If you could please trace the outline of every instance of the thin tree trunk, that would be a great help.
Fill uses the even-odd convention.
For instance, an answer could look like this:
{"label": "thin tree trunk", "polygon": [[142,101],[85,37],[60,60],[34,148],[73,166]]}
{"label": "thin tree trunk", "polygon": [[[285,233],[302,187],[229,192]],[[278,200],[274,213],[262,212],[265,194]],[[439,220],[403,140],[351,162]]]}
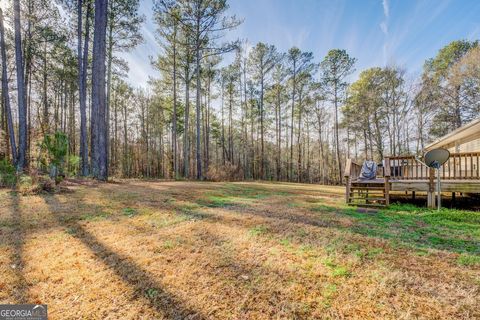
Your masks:
{"label": "thin tree trunk", "polygon": [[[82,33],[83,29],[82,24],[83,17],[82,10],[83,5],[82,0],[78,0],[78,8],[77,12],[78,16],[77,31],[78,42],[77,44],[78,66],[78,80],[79,90],[80,112],[80,159],[81,163],[80,174],[82,176],[88,175],[88,152],[87,154],[88,142],[86,145],[86,111],[85,100],[86,96],[84,95],[85,91],[85,87],[83,85],[83,64],[86,63],[82,55]],[[88,11],[86,25],[88,26]],[[87,43],[84,44],[87,46]],[[88,29],[86,32],[88,33]]]}
{"label": "thin tree trunk", "polygon": [[243,122],[244,130],[244,142],[243,146],[244,158],[244,164],[245,168],[244,173],[244,177],[251,177],[251,176],[248,169],[249,168],[247,152],[248,148],[248,127],[247,122],[248,116],[248,112],[247,89],[247,75],[246,77],[247,69],[247,65],[246,60],[244,57],[243,68],[243,81],[244,109],[244,124]]}
{"label": "thin tree trunk", "polygon": [[226,157],[225,138],[225,128],[224,103],[224,84],[222,79],[221,90],[222,90],[221,95],[221,136],[222,156],[222,165],[226,165]]}
{"label": "thin tree trunk", "polygon": [[[113,49],[113,34],[114,18],[113,14],[108,17],[108,38],[107,61],[107,84],[106,107],[106,112],[105,116],[106,118],[105,122],[106,130],[105,128],[106,134],[106,146],[105,144],[107,168],[109,161],[110,127],[110,107],[111,93],[112,71]],[[113,4],[112,0],[109,4]],[[110,7],[111,12],[114,11]]]}
{"label": "thin tree trunk", "polygon": [[[26,39],[24,39],[24,49],[25,57],[24,55],[25,77],[24,81],[25,83],[25,103],[27,111],[27,146],[26,157],[30,159],[31,151],[31,132],[32,128],[31,123],[31,94],[32,86],[31,88],[32,68],[32,19],[27,19],[27,24]],[[28,16],[32,16],[33,12],[33,1],[29,0],[27,5],[28,11]]]}
{"label": "thin tree trunk", "polygon": [[49,127],[49,112],[48,108],[47,77],[47,43],[46,38],[44,42],[43,63],[43,116],[42,127],[41,125],[44,134],[48,133]]}
{"label": "thin tree trunk", "polygon": [[336,154],[337,161],[338,175],[338,182],[341,183],[342,181],[342,170],[340,158],[339,134],[338,115],[338,105],[337,88],[337,84],[335,81],[334,90],[334,96],[335,116],[335,134]]}
{"label": "thin tree trunk", "polygon": [[94,177],[100,180],[106,181],[108,177],[107,146],[106,106],[105,76],[106,72],[105,62],[106,50],[106,34],[107,16],[108,0],[95,0],[95,17],[94,40],[93,52],[92,73],[92,118],[94,120],[92,124],[93,164],[93,173]]}
{"label": "thin tree trunk", "polygon": [[200,25],[200,21],[197,21],[197,27],[196,34],[197,32],[196,47],[196,159],[197,173],[196,175],[198,180],[201,180],[203,176],[202,174],[201,153],[201,123],[200,114],[201,112],[200,107],[201,100],[200,102],[201,97],[200,96],[201,92],[200,69],[200,29],[199,31]]}
{"label": "thin tree trunk", "polygon": [[[301,145],[302,147],[301,138],[301,133],[302,113],[302,107],[303,109],[302,102],[302,96],[303,90],[302,85],[300,85],[299,94],[299,103],[298,107],[299,111],[298,118],[298,131],[297,136],[298,134],[297,141],[298,154],[297,163],[297,182],[301,182],[302,178],[302,170],[301,163],[302,165],[302,160]],[[293,180],[293,175],[292,178]]]}
{"label": "thin tree trunk", "polygon": [[307,143],[306,151],[307,155],[306,154],[307,161],[306,176],[307,174],[306,179],[309,183],[313,182],[311,181],[310,170],[311,166],[310,157],[310,133],[309,122],[307,119],[306,123],[306,127]]}
{"label": "thin tree trunk", "polygon": [[17,158],[17,153],[15,135],[12,115],[10,103],[9,90],[8,85],[7,66],[5,42],[4,30],[3,13],[2,9],[0,7],[0,46],[2,62],[2,97],[5,108],[5,114],[7,125],[10,144],[13,163],[16,164]]}
{"label": "thin tree trunk", "polygon": [[176,49],[176,25],[174,26],[173,45],[173,114],[172,133],[173,155],[173,176],[176,180],[178,176],[177,157],[177,87],[176,78],[177,74],[176,65],[176,54],[177,56]]}
{"label": "thin tree trunk", "polygon": [[114,103],[114,139],[112,152],[111,154],[113,158],[113,162],[115,173],[118,173],[118,152],[117,154],[118,146],[118,101],[117,94],[115,94],[113,99]]}
{"label": "thin tree trunk", "polygon": [[206,156],[205,163],[205,172],[208,172],[209,167],[210,155],[210,100],[211,80],[210,75],[208,75],[207,82],[206,101],[205,100],[206,115],[205,124],[206,122],[205,135],[205,145],[206,153],[205,151]]}
{"label": "thin tree trunk", "polygon": [[253,97],[253,93],[254,92],[250,91],[250,99],[251,103],[250,110],[250,130],[251,150],[251,175],[254,180],[256,178],[255,163],[255,152],[254,131],[254,113],[255,115],[254,108]]}
{"label": "thin tree trunk", "polygon": [[[2,98],[0,106],[0,130],[4,131],[5,132],[5,136],[6,150],[4,154],[0,154],[0,156],[4,156],[8,159],[10,156],[10,149],[9,136],[7,126],[7,121],[6,116],[7,118],[5,107],[5,103],[3,97],[3,92],[2,94]],[[15,161],[15,159],[12,160]]]}
{"label": "thin tree trunk", "polygon": [[124,177],[128,177],[129,173],[128,166],[128,150],[127,121],[127,108],[125,103],[123,103],[123,154],[123,161],[122,169],[123,175]]}
{"label": "thin tree trunk", "polygon": [[234,164],[233,139],[233,130],[232,126],[233,118],[233,88],[230,87],[229,90],[229,116],[228,114],[229,120],[229,125],[228,129],[229,141],[228,143],[229,147],[229,152],[228,159],[231,164]]}
{"label": "thin tree trunk", "polygon": [[27,157],[29,160],[31,153],[31,134],[32,130],[31,119],[32,119],[31,114],[31,110],[32,84],[32,73],[31,62],[30,62],[26,64],[26,65],[28,69],[28,99],[26,100],[27,116]]}
{"label": "thin tree trunk", "polygon": [[289,177],[286,178],[289,179],[293,179],[293,141],[294,119],[295,103],[296,85],[296,61],[294,61],[293,66],[293,81],[292,98],[291,119],[290,143],[290,158],[288,163],[289,169]]}
{"label": "thin tree trunk", "polygon": [[88,154],[87,112],[87,87],[88,55],[89,50],[90,34],[90,25],[91,7],[91,3],[89,0],[87,6],[85,29],[85,39],[83,47],[83,52],[80,89],[81,87],[80,96],[80,146],[81,168],[81,175],[86,176],[90,173]]}
{"label": "thin tree trunk", "polygon": [[260,118],[261,148],[261,152],[260,177],[261,179],[265,179],[264,168],[265,163],[264,154],[264,108],[263,104],[264,100],[264,81],[263,68],[263,64],[261,67],[262,71],[260,85]]}
{"label": "thin tree trunk", "polygon": [[189,124],[190,100],[189,96],[190,86],[189,72],[186,69],[185,78],[185,103],[184,126],[184,146],[183,144],[184,152],[184,175],[187,179],[189,177],[190,155],[190,151],[189,128]]}
{"label": "thin tree trunk", "polygon": [[281,118],[280,109],[280,91],[277,83],[276,92],[275,114],[276,132],[276,142],[277,146],[276,155],[276,180],[279,181],[280,179],[280,169],[281,171],[280,164],[280,151],[280,142],[281,138],[280,137],[281,133],[280,120],[281,122],[280,116]]}
{"label": "thin tree trunk", "polygon": [[26,154],[27,148],[27,112],[25,102],[24,77],[22,44],[21,35],[20,0],[14,0],[14,19],[15,41],[15,50],[17,74],[18,110],[19,124],[19,143],[18,158],[16,164],[18,172],[21,172],[26,168],[27,164]]}

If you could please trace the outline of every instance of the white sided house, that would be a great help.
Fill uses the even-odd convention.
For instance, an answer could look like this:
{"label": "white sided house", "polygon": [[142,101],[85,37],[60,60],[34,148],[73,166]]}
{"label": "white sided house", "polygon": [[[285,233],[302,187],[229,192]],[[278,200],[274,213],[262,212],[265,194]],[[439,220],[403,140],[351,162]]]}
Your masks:
{"label": "white sided house", "polygon": [[426,146],[426,151],[438,148],[443,148],[448,150],[453,153],[480,152],[480,118],[479,118],[455,130]]}

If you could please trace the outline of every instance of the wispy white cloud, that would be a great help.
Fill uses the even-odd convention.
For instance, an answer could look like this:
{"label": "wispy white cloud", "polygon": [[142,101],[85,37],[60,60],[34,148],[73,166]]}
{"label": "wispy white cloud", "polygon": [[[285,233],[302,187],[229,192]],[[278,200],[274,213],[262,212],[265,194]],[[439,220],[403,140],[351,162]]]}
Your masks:
{"label": "wispy white cloud", "polygon": [[[312,51],[319,62],[330,48],[344,48],[353,56],[358,57],[357,68],[358,72],[366,68],[394,63],[407,66],[409,71],[420,69],[425,59],[434,55],[437,50],[453,39],[478,39],[480,35],[480,25],[476,17],[480,11],[480,1],[472,0],[459,4],[452,0],[431,0],[405,1],[377,0],[360,4],[357,0],[304,0],[301,7],[296,0],[227,0],[230,5],[229,14],[235,14],[246,19],[244,23],[234,30],[225,34],[225,41],[248,38],[247,51],[259,41],[276,45],[279,51],[285,52],[292,46],[298,46],[304,51]],[[142,29],[145,42],[127,54],[130,67],[129,81],[135,86],[144,85],[150,76],[159,76],[158,72],[151,67],[148,57],[158,55],[162,50],[156,40],[157,34],[156,25],[152,16],[152,0],[141,0],[141,13],[145,14],[147,19]],[[225,54],[222,66],[234,60],[234,53]]]}
{"label": "wispy white cloud", "polygon": [[479,24],[468,34],[467,39],[472,40],[478,40],[479,37],[480,39],[480,24]]}
{"label": "wispy white cloud", "polygon": [[388,35],[388,25],[386,21],[382,21],[380,24],[380,28],[385,35]]}
{"label": "wispy white cloud", "polygon": [[389,4],[388,0],[384,0],[382,1],[384,14],[387,19],[389,18],[390,11]]}
{"label": "wispy white cloud", "polygon": [[341,25],[344,18],[344,13],[346,5],[344,1],[328,1],[322,4],[323,8],[324,9],[320,11],[320,15],[317,20],[319,24],[316,31],[321,33],[321,37],[323,43],[325,47],[330,48],[334,47],[336,43],[338,36],[338,30]]}
{"label": "wispy white cloud", "polygon": [[384,18],[382,22],[380,24],[380,28],[385,37],[383,47],[383,56],[384,64],[388,63],[387,62],[388,57],[389,53],[388,51],[389,47],[388,43],[389,33],[389,28],[388,28],[390,13],[390,9],[388,0],[383,0],[382,2]]}
{"label": "wispy white cloud", "polygon": [[285,33],[286,39],[290,47],[296,46],[297,47],[301,48],[305,46],[305,43],[308,38],[310,34],[310,31],[306,28],[302,28],[299,30],[292,31],[287,29],[286,28]]}
{"label": "wispy white cloud", "polygon": [[444,13],[450,4],[452,0],[444,0],[442,1],[417,1],[416,4],[406,20],[401,25],[401,27],[396,28],[391,34],[391,50],[396,51],[405,42],[415,40],[421,33],[424,30],[435,21],[438,17]]}
{"label": "wispy white cloud", "polygon": [[152,1],[140,1],[140,13],[145,15],[146,20],[142,26],[141,31],[143,38],[143,42],[131,51],[122,53],[119,55],[128,62],[129,67],[128,80],[130,84],[136,87],[142,86],[146,88],[149,77],[158,77],[159,73],[153,67],[150,62],[150,57],[156,57],[161,50],[155,35],[156,31],[156,26],[154,22],[152,8],[153,4]]}

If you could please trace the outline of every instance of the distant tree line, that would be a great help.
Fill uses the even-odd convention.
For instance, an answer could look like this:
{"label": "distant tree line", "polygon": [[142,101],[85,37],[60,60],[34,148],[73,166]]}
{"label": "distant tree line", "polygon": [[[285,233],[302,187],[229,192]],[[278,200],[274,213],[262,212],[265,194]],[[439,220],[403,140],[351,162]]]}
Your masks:
{"label": "distant tree line", "polygon": [[143,42],[141,28],[145,18],[139,14],[139,0],[14,0],[5,13],[0,11],[0,54],[2,62],[2,99],[0,118],[0,157],[10,159],[19,172],[42,169],[40,141],[48,134],[62,132],[69,138],[67,166],[76,166],[79,175],[105,180],[110,176],[188,179],[258,179],[333,184],[341,182],[346,158],[381,160],[385,155],[420,154],[427,143],[477,117],[480,110],[480,49],[477,41],[457,40],[440,49],[436,56],[426,61],[421,77],[411,80],[404,69],[393,65],[362,70],[354,80],[356,59],[343,49],[332,49],[320,60],[296,47],[281,53],[274,45],[263,43],[252,45],[246,40],[226,42],[224,36],[243,21],[230,14],[226,0],[154,0],[153,10],[160,50],[150,63],[159,71],[160,78],[149,80],[148,88],[136,88],[127,82],[128,64],[119,55]]}

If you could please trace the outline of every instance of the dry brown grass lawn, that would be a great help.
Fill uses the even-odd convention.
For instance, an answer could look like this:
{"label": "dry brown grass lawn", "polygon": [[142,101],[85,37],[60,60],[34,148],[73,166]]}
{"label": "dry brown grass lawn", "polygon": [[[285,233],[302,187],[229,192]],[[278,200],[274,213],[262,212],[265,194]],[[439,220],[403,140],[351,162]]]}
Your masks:
{"label": "dry brown grass lawn", "polygon": [[73,182],[69,185],[70,192],[51,195],[22,196],[0,189],[0,303],[48,303],[50,319],[313,319],[480,319],[480,224],[452,225],[429,215],[419,220],[407,211],[404,225],[402,213],[358,214],[343,207],[343,188],[293,184],[122,181],[118,183],[84,185]]}

